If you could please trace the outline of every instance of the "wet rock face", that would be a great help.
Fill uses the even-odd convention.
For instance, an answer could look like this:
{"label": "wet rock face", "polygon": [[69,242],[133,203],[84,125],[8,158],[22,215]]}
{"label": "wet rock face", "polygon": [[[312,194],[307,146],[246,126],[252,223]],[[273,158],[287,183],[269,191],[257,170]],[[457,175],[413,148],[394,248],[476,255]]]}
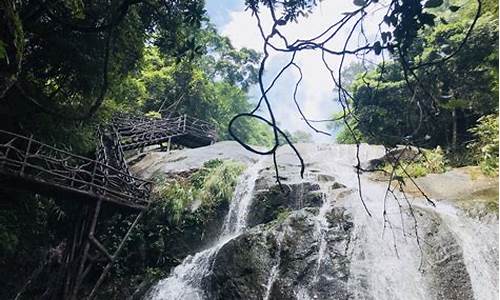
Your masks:
{"label": "wet rock face", "polygon": [[249,227],[250,227],[269,222],[277,218],[279,214],[293,210],[297,210],[306,207],[319,207],[323,202],[323,196],[320,190],[320,186],[317,184],[309,182],[301,182],[303,183],[287,184],[283,184],[282,188],[276,185],[266,189],[258,190],[258,185],[254,198],[250,207],[247,221]]}
{"label": "wet rock face", "polygon": [[265,291],[265,286],[263,285],[268,279],[270,267],[275,259],[276,246],[275,241],[272,237],[268,238],[265,232],[256,229],[228,242],[218,253],[213,264],[213,270],[211,275],[206,278],[205,289],[209,295],[208,299],[263,299]]}
{"label": "wet rock face", "polygon": [[304,297],[315,299],[344,299],[348,298],[347,282],[349,273],[350,260],[348,256],[348,250],[352,227],[351,217],[342,209],[334,208],[327,216],[329,228],[319,231],[314,217],[310,214],[296,214],[285,223],[285,237],[282,244],[281,257],[281,263],[279,269],[279,277],[271,287],[270,299],[300,299]]}
{"label": "wet rock face", "polygon": [[[492,224],[481,224],[462,215],[449,204],[439,200],[436,207],[428,206],[423,198],[403,198],[384,201],[387,185],[372,181],[362,176],[363,196],[373,216],[368,216],[359,198],[353,167],[355,159],[338,159],[338,152],[352,155],[356,150],[345,146],[309,147],[309,159],[314,162],[306,172],[305,180],[298,178],[297,165],[282,156],[279,172],[283,190],[277,185],[273,167],[269,164],[255,172],[257,179],[251,187],[251,199],[243,211],[246,218],[246,229],[238,232],[228,241],[224,239],[210,257],[208,271],[200,277],[202,284],[193,286],[202,290],[204,299],[262,299],[266,300],[361,299],[388,300],[411,299],[469,299],[486,300],[498,298],[498,222],[496,218]],[[383,156],[367,152],[365,161]],[[415,153],[397,153],[403,160]],[[154,299],[194,299],[184,296]],[[386,229],[384,216],[391,222]],[[340,160],[330,163],[325,157]],[[166,286],[165,290],[172,290],[172,286]],[[404,206],[411,201],[412,207]],[[383,215],[387,203],[387,213]],[[196,265],[192,269],[201,269]]]}
{"label": "wet rock face", "polygon": [[376,171],[382,168],[386,164],[393,164],[399,161],[402,162],[414,161],[420,155],[417,150],[412,148],[408,149],[404,148],[402,149],[395,149],[388,152],[380,158],[375,158],[361,164],[361,170],[368,172]]}
{"label": "wet rock face", "polygon": [[[347,282],[349,271],[349,265],[348,250],[350,237],[353,226],[349,216],[344,209],[334,209],[327,215],[328,223],[328,230],[322,235],[317,223],[317,209],[306,208],[292,212],[284,221],[257,226],[226,244],[218,253],[213,264],[213,273],[208,279],[209,284],[206,290],[211,290],[209,299],[265,299],[266,295],[271,299],[303,299],[306,295],[312,299],[348,299]],[[273,268],[276,273],[273,280]]]}
{"label": "wet rock face", "polygon": [[422,249],[425,261],[422,271],[430,274],[426,277],[428,282],[435,294],[435,299],[443,300],[452,299],[474,299],[474,295],[470,277],[465,264],[462,249],[457,240],[447,226],[442,221],[438,215],[434,213],[422,210],[420,214],[420,223],[424,224],[423,229],[425,237],[425,242]]}

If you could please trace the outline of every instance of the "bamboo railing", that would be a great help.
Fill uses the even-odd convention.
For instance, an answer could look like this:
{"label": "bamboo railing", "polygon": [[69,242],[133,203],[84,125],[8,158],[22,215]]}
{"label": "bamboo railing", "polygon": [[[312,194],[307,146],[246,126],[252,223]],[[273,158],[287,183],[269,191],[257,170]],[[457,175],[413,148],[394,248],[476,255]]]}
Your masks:
{"label": "bamboo railing", "polygon": [[30,137],[26,137],[0,129],[0,173],[6,176],[18,178],[34,183],[46,185],[56,189],[100,199],[135,208],[141,208],[147,205],[152,184],[151,182],[132,176],[127,172],[110,166],[102,161],[94,160],[77,155],[71,153],[40,142]]}

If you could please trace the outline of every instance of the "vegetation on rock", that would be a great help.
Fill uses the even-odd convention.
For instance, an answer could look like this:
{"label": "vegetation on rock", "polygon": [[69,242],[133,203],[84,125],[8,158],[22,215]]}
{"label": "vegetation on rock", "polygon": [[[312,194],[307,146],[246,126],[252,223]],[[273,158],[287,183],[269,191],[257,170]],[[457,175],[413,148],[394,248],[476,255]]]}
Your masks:
{"label": "vegetation on rock", "polygon": [[473,155],[479,165],[485,174],[492,176],[498,176],[499,146],[499,122],[498,115],[487,115],[478,119],[478,124],[469,130],[474,136],[474,140],[467,146],[473,151]]}
{"label": "vegetation on rock", "polygon": [[[453,49],[457,49],[463,40],[474,15],[470,6],[465,6],[452,15],[446,10],[437,10],[436,14],[442,18],[439,24],[425,30],[415,38],[413,49],[407,52],[405,58],[414,64],[429,65],[424,67],[406,71],[399,62],[404,58],[395,52],[390,59],[374,67],[353,65],[343,71],[347,77],[354,77],[353,81],[347,80],[352,97],[350,101],[352,114],[347,116],[347,121],[352,130],[337,121],[342,128],[337,135],[337,142],[352,143],[359,141],[390,146],[407,144],[427,148],[441,147],[447,160],[455,167],[479,162],[487,173],[494,174],[496,166],[493,162],[498,155],[498,149],[493,146],[485,147],[485,134],[493,145],[498,138],[498,131],[492,127],[494,121],[487,115],[498,116],[498,4],[492,1],[483,1],[488,10],[483,9],[481,14],[465,45],[449,59],[439,64],[430,63],[452,53]],[[424,174],[423,170],[414,170],[418,175]],[[484,126],[489,126],[491,130],[486,130]]]}
{"label": "vegetation on rock", "polygon": [[[155,178],[156,182],[155,199],[145,218],[134,232],[123,254],[117,264],[110,281],[100,294],[102,298],[122,298],[131,296],[134,292],[141,293],[154,282],[164,276],[187,255],[194,253],[206,244],[217,237],[231,200],[239,177],[244,168],[242,164],[231,161],[212,160],[205,163],[202,168],[189,174],[180,174],[172,178],[161,175]],[[106,226],[107,230],[99,237],[110,246],[114,243],[118,243],[122,233],[123,221],[130,222],[127,215],[115,215]]]}
{"label": "vegetation on rock", "polygon": [[382,167],[388,175],[394,172],[394,176],[401,178],[409,177],[414,178],[420,177],[434,173],[443,173],[447,170],[446,161],[442,150],[439,146],[432,150],[421,149],[421,153],[417,153],[414,158],[407,160],[401,160],[396,165],[387,163]]}

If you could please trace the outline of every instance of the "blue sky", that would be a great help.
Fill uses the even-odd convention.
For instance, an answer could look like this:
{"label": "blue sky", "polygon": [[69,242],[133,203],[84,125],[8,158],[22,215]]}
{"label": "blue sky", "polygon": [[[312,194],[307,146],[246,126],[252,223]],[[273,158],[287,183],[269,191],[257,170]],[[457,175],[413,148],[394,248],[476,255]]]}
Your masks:
{"label": "blue sky", "polygon": [[222,28],[231,21],[230,13],[234,11],[240,11],[244,9],[244,0],[206,0],[206,9],[209,15],[211,22],[215,24],[218,28]]}
{"label": "blue sky", "polygon": [[[331,117],[334,112],[340,109],[339,104],[335,102],[334,86],[328,71],[322,62],[320,51],[309,50],[297,53],[296,62],[302,69],[303,79],[297,95],[299,104],[309,119],[323,119]],[[262,52],[262,40],[256,25],[256,20],[249,11],[245,11],[244,0],[206,0],[206,7],[209,17],[222,35],[229,37],[236,48],[246,47]],[[292,132],[300,130],[312,133],[315,141],[325,142],[334,141],[331,137],[316,134],[309,128],[301,118],[293,101],[293,90],[299,77],[298,71],[290,67],[268,95],[273,106],[273,110],[282,127]],[[321,32],[340,18],[344,12],[354,9],[352,1],[321,1],[310,17],[301,19],[299,23],[292,23],[280,28],[291,40],[309,38]],[[269,82],[280,69],[290,59],[289,54],[271,52],[265,72],[264,83]],[[265,30],[272,25],[270,16],[263,9],[261,15]],[[348,31],[339,33],[337,38],[331,41],[333,47],[341,44]],[[328,57],[327,59],[333,67],[339,65],[339,57]],[[254,100],[261,96],[256,87],[250,91],[250,95]],[[354,57],[347,57],[346,65],[354,61]],[[318,125],[322,130],[326,129],[326,123]]]}

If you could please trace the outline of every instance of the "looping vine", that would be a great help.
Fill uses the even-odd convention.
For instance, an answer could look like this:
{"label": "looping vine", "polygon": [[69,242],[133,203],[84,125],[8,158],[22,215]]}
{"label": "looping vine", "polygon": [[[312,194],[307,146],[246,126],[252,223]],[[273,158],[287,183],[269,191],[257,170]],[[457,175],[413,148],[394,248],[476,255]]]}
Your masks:
{"label": "looping vine", "polygon": [[[469,38],[481,12],[481,0],[477,0],[477,10],[474,18],[458,47],[451,54],[438,60],[414,65],[407,57],[407,51],[415,38],[418,31],[426,27],[433,27],[435,16],[427,10],[436,7],[434,3],[419,1],[409,2],[393,0],[381,5],[378,0],[353,1],[358,7],[352,11],[343,13],[339,20],[328,26],[324,31],[309,39],[297,39],[292,43],[280,29],[291,21],[297,21],[298,17],[310,13],[317,4],[315,0],[303,0],[296,3],[294,9],[287,8],[285,3],[273,0],[247,0],[247,5],[257,22],[257,26],[263,41],[263,56],[258,75],[258,82],[261,96],[254,109],[249,112],[236,115],[229,124],[229,133],[238,143],[251,152],[262,155],[272,155],[278,184],[280,184],[276,151],[280,145],[278,137],[283,137],[286,143],[293,149],[301,163],[301,177],[303,175],[305,167],[302,157],[287,135],[277,125],[268,93],[274,86],[276,82],[291,66],[299,72],[299,77],[295,84],[293,95],[293,100],[302,120],[317,133],[329,135],[329,133],[316,128],[313,123],[335,122],[342,121],[356,143],[356,163],[355,167],[358,179],[359,195],[367,214],[371,215],[364,201],[361,186],[361,178],[360,141],[355,133],[355,128],[349,120],[360,121],[351,107],[354,98],[343,84],[343,70],[347,56],[355,56],[362,59],[365,72],[362,79],[367,75],[369,68],[364,64],[369,63],[380,68],[380,75],[375,86],[369,87],[375,95],[385,73],[385,62],[384,49],[399,61],[404,74],[404,78],[412,96],[411,103],[415,104],[415,110],[418,115],[417,121],[411,133],[401,136],[392,137],[406,148],[414,146],[414,138],[421,129],[424,118],[424,111],[420,101],[417,97],[417,92],[423,93],[433,102],[433,106],[437,107],[435,98],[422,84],[415,70],[434,64],[444,63],[449,60],[461,50]],[[305,116],[297,100],[297,92],[303,77],[300,65],[295,61],[298,51],[320,50],[323,64],[330,75],[342,115],[331,119],[312,120]],[[253,148],[240,139],[233,130],[234,122],[241,117],[255,118],[265,123],[272,128],[274,135],[274,144],[269,150],[263,151]],[[292,54],[290,60],[284,65],[265,89],[263,79],[264,70],[269,57],[269,51]],[[378,4],[384,15],[378,26],[374,41],[370,42],[365,30],[364,22],[371,9]],[[263,7],[267,10],[273,22],[267,34],[263,26],[260,14]],[[330,44],[342,31],[347,31],[347,35],[340,48],[335,50]],[[328,61],[327,56],[339,57],[340,63],[337,68],[332,67]],[[257,114],[264,104],[269,117],[267,119]],[[367,56],[372,53],[381,58],[381,61],[371,61]],[[358,33],[358,45],[353,47],[352,42],[357,31]],[[395,177],[391,176],[387,193],[392,192],[390,187]],[[420,190],[424,198],[431,204],[434,203]],[[394,148],[387,145],[386,152],[388,153]],[[397,159],[392,168],[399,167]],[[370,135],[380,134],[368,130]],[[276,41],[281,42],[280,47]],[[387,29],[383,30],[384,25]]]}
{"label": "looping vine", "polygon": [[301,167],[300,172],[301,177],[303,177],[305,170],[305,165],[300,153],[286,134],[274,123],[268,120],[261,116],[257,115],[253,113],[240,113],[232,118],[229,123],[228,127],[229,133],[234,139],[238,143],[247,150],[260,155],[272,155],[276,174],[276,179],[281,188],[282,187],[279,175],[279,170],[276,158],[276,152],[279,146],[280,146],[279,139],[274,139],[276,141],[270,150],[264,151],[258,150],[242,141],[233,130],[234,123],[237,119],[245,117],[252,118],[259,120],[263,122],[272,127],[275,132],[285,139],[286,143],[290,146],[297,156],[300,162]]}

